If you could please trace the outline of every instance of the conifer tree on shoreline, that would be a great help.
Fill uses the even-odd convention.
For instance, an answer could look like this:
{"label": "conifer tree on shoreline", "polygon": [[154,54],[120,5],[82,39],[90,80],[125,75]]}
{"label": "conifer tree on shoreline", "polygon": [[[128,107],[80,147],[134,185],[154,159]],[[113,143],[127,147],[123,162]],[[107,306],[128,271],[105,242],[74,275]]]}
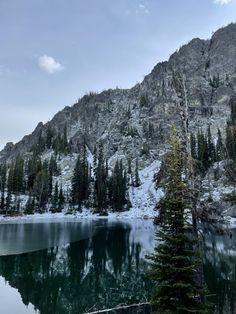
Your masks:
{"label": "conifer tree on shoreline", "polygon": [[196,254],[194,251],[195,246],[190,234],[193,234],[192,225],[187,225],[185,211],[185,186],[182,177],[182,164],[181,147],[176,134],[176,130],[173,128],[171,136],[171,148],[168,156],[167,167],[167,171],[166,194],[161,203],[162,211],[164,218],[156,234],[157,243],[154,254],[148,257],[151,262],[151,266],[150,275],[155,284],[152,297],[152,302],[158,309],[157,313],[171,313],[175,314],[200,313],[208,313],[205,305],[200,301],[203,290],[196,279],[196,274],[198,267]]}

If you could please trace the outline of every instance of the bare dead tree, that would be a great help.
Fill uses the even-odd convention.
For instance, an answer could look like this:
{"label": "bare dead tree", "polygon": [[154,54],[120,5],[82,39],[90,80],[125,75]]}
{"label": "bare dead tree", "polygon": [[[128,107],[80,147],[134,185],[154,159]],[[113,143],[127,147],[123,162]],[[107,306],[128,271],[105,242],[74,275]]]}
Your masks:
{"label": "bare dead tree", "polygon": [[140,313],[144,314],[146,313],[150,313],[150,311],[155,310],[155,307],[153,306],[149,303],[138,303],[140,304],[124,305],[118,305],[117,307],[110,309],[101,310],[90,312],[84,313],[87,314],[97,314],[101,313],[105,314],[114,313],[121,314],[126,312],[133,313]]}
{"label": "bare dead tree", "polygon": [[[184,152],[185,165],[185,173],[187,185],[187,190],[188,198],[191,203],[191,209],[192,223],[194,235],[197,240],[198,248],[199,252],[202,252],[202,246],[200,241],[198,241],[199,237],[199,234],[197,226],[197,220],[198,216],[197,211],[197,201],[199,197],[200,190],[199,188],[200,184],[198,179],[195,173],[194,166],[194,161],[192,156],[191,147],[190,133],[189,128],[189,114],[188,116],[189,108],[188,97],[186,85],[186,79],[184,73],[181,73],[177,76],[175,76],[175,81],[177,84],[178,89],[174,88],[174,98],[178,109],[180,114],[182,134],[181,133],[182,140],[182,144]],[[202,263],[199,263],[197,278],[197,280],[202,287],[204,283],[203,266]],[[201,299],[204,300],[204,296],[202,294]]]}
{"label": "bare dead tree", "polygon": [[174,98],[175,102],[179,112],[181,120],[181,128],[182,130],[181,135],[182,145],[184,153],[185,165],[185,173],[187,185],[188,196],[191,201],[191,206],[192,222],[194,231],[196,235],[198,234],[197,229],[197,201],[199,190],[196,186],[196,177],[194,167],[194,161],[192,157],[189,127],[189,113],[188,115],[189,107],[188,98],[186,84],[186,79],[184,73],[179,74],[175,76],[174,93],[175,91]]}

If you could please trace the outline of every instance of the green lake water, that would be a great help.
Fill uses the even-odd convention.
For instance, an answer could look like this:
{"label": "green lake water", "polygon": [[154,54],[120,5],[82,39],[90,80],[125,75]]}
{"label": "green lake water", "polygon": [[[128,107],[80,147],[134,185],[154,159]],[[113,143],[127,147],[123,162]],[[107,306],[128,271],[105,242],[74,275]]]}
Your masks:
{"label": "green lake water", "polygon": [[[65,219],[60,221],[44,220],[38,223],[26,222],[0,224],[0,293],[1,297],[0,308],[0,314],[12,314],[37,313],[46,314],[83,313],[97,309],[113,307],[119,304],[129,304],[148,301],[152,284],[146,275],[147,265],[145,254],[152,252],[154,245],[154,228],[151,220],[130,220],[117,222],[105,220],[75,220]],[[229,230],[222,235],[214,228],[208,226],[203,229],[204,239],[204,272],[209,294],[216,305],[217,313],[236,313],[236,229]]]}

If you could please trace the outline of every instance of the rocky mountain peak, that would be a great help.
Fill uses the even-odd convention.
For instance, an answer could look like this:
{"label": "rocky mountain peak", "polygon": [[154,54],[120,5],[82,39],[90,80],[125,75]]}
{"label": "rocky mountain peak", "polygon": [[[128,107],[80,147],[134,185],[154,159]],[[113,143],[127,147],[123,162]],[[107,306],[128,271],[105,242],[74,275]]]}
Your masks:
{"label": "rocky mountain peak", "polygon": [[183,79],[185,87],[185,97],[187,97],[189,107],[190,127],[194,133],[199,129],[206,129],[209,124],[212,128],[212,134],[216,134],[218,128],[224,126],[229,115],[229,101],[235,95],[236,87],[236,24],[231,24],[226,27],[220,29],[214,33],[211,39],[207,40],[195,38],[171,55],[168,61],[158,63],[140,84],[136,84],[133,88],[125,90],[119,89],[110,89],[98,94],[91,93],[81,98],[71,107],[66,107],[55,115],[53,119],[44,125],[40,123],[31,135],[26,136],[18,143],[10,147],[6,146],[0,154],[0,160],[12,159],[18,154],[24,154],[38,141],[38,137],[46,134],[46,130],[50,127],[61,133],[66,125],[68,138],[72,144],[75,152],[82,141],[85,141],[92,153],[96,143],[103,141],[107,157],[120,156],[134,158],[138,157],[142,160],[143,164],[148,163],[158,157],[165,150],[170,127],[174,123],[180,125],[180,109],[175,99],[183,97]]}

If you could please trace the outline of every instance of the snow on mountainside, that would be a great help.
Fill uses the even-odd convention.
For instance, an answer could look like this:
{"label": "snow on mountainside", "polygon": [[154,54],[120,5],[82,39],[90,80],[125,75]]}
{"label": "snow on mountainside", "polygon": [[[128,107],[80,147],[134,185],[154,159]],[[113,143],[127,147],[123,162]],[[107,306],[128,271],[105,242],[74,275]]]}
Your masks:
{"label": "snow on mountainside", "polygon": [[[157,189],[153,180],[155,174],[159,171],[161,163],[159,160],[155,160],[150,165],[139,171],[139,175],[141,183],[139,187],[130,186],[128,191],[129,199],[131,203],[131,207],[129,211],[124,212],[120,213],[110,213],[111,217],[117,216],[118,217],[154,217],[156,214],[154,209],[157,203],[164,194],[162,189]],[[71,180],[73,175],[73,171],[76,161],[78,154],[73,154],[61,158],[58,164],[62,170],[60,175],[54,178],[54,184],[56,180],[63,188],[64,192],[69,193],[71,186]],[[89,165],[92,166],[93,164],[93,156],[89,149],[87,149],[87,157]],[[113,157],[109,159],[108,164],[112,165],[116,159],[113,155]],[[90,213],[89,209],[84,209],[84,214],[87,215]],[[47,154],[48,159],[52,154]],[[122,159],[122,156],[118,156],[119,158]]]}
{"label": "snow on mountainside", "polygon": [[[139,175],[141,183],[139,187],[129,187],[128,193],[131,207],[128,211],[119,212],[115,212],[109,211],[107,218],[110,219],[125,219],[140,218],[144,219],[149,218],[154,218],[157,214],[155,207],[157,203],[161,198],[164,194],[162,188],[156,188],[155,183],[153,180],[155,175],[159,170],[161,163],[160,161],[154,161],[151,165],[144,168],[143,170],[139,171]],[[70,188],[71,180],[73,172],[68,165],[75,162],[77,156],[72,156],[71,158],[67,157],[62,159],[60,163],[60,166],[64,165],[64,169],[59,177],[54,178],[60,184],[62,184],[64,191],[67,192]],[[21,217],[22,220],[43,219],[47,219],[51,218],[55,219],[65,217],[64,215],[68,209],[67,205],[62,213],[57,213],[53,214],[49,212],[41,214],[25,215]],[[71,218],[71,217],[84,218],[105,218],[96,214],[93,214],[93,210],[88,208],[83,207],[82,212],[78,212],[71,214],[67,214],[66,217]],[[0,221],[10,221],[19,220],[19,217],[0,217]],[[24,200],[21,205],[24,207],[28,199],[28,195],[21,195],[21,199]],[[88,157],[91,162],[92,156],[90,154]]]}
{"label": "snow on mountainside", "polygon": [[[210,124],[213,136],[217,133],[217,129],[224,127],[230,112],[229,101],[235,95],[236,85],[236,24],[231,24],[226,27],[216,31],[210,40],[194,39],[182,47],[170,57],[168,61],[159,63],[154,68],[152,72],[146,76],[142,82],[127,90],[117,89],[105,91],[99,94],[91,93],[83,97],[71,107],[66,107],[55,115],[53,119],[44,125],[40,122],[31,135],[26,136],[17,144],[8,144],[0,153],[0,161],[12,159],[18,155],[28,153],[40,136],[44,135],[49,127],[54,128],[57,132],[62,133],[65,125],[67,125],[67,135],[75,153],[84,140],[92,153],[95,145],[100,141],[104,143],[106,157],[110,158],[115,154],[133,158],[140,157],[142,167],[146,166],[159,157],[162,150],[167,148],[170,127],[174,122],[181,130],[180,105],[186,95],[189,106],[189,120],[190,130],[195,132],[199,129],[206,129]],[[184,94],[181,81],[185,77],[185,87],[188,94]]]}
{"label": "snow on mountainside", "polygon": [[[52,120],[45,124],[39,123],[35,130],[16,144],[8,143],[0,153],[0,162],[10,162],[20,155],[26,159],[32,156],[32,147],[39,145],[39,140],[45,139],[53,129],[53,136],[51,140],[55,143],[56,139],[62,137],[65,129],[67,138],[70,145],[70,154],[61,155],[57,161],[62,173],[52,179],[60,184],[64,191],[69,193],[73,170],[80,147],[85,143],[88,149],[89,163],[92,164],[95,148],[102,142],[104,149],[104,158],[109,161],[109,167],[112,169],[116,161],[122,159],[126,169],[128,160],[131,160],[132,171],[135,167],[135,160],[138,159],[140,172],[141,186],[137,188],[129,187],[129,196],[132,206],[129,215],[138,216],[153,215],[153,208],[162,194],[161,190],[156,191],[152,181],[154,172],[159,169],[161,157],[168,148],[169,135],[171,126],[175,123],[180,136],[183,131],[181,117],[183,105],[187,100],[190,132],[195,133],[199,130],[206,130],[210,125],[213,138],[217,133],[219,127],[224,135],[226,122],[230,114],[230,101],[236,94],[236,24],[232,23],[214,33],[210,40],[194,39],[171,55],[168,61],[159,63],[154,68],[151,73],[144,77],[143,82],[136,84],[132,89],[110,89],[98,94],[90,93],[81,98],[71,107],[66,107],[55,115]],[[48,159],[52,151],[45,150],[42,154],[42,158]],[[220,199],[216,186],[211,196],[215,199]],[[206,197],[208,192],[204,179],[202,189]],[[118,215],[126,215],[125,212]]]}
{"label": "snow on mountainside", "polygon": [[156,189],[154,182],[153,183],[154,174],[158,172],[160,167],[160,161],[154,161],[151,165],[138,172],[139,173],[141,184],[139,187],[129,187],[129,198],[133,207],[129,210],[129,215],[134,216],[152,217],[156,215],[155,214],[154,208],[157,203],[164,194],[163,193],[162,189]]}

